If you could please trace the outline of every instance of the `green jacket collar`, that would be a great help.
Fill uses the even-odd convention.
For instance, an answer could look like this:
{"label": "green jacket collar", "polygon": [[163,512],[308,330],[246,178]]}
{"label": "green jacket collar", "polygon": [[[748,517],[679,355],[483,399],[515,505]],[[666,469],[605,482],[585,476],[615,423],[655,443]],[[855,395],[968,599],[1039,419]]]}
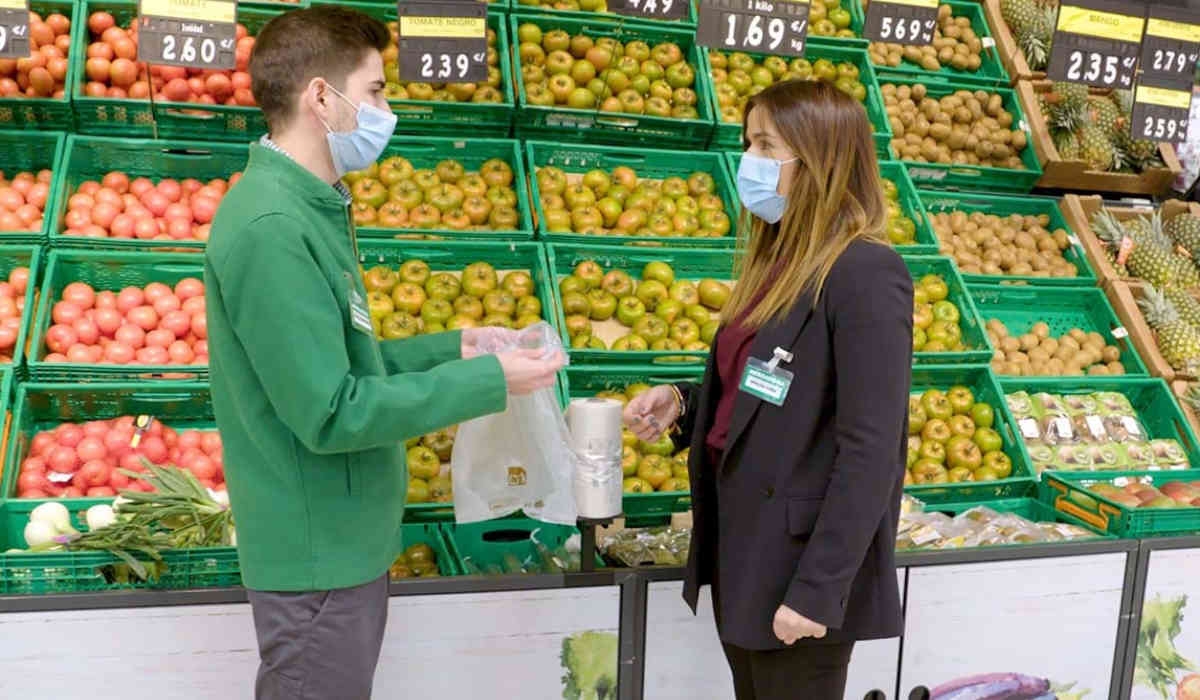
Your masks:
{"label": "green jacket collar", "polygon": [[340,213],[345,211],[346,204],[337,190],[294,161],[289,156],[256,143],[251,143],[249,151],[248,168],[260,168],[267,171],[285,187],[295,192],[313,204],[329,208]]}

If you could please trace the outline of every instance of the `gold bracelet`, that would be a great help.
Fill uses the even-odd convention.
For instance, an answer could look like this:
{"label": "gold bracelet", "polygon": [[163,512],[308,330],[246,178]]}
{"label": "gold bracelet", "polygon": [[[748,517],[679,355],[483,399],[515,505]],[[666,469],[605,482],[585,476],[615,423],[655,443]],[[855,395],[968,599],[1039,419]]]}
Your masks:
{"label": "gold bracelet", "polygon": [[672,391],[677,403],[678,417],[682,417],[685,413],[686,407],[681,391],[674,384],[668,385]]}

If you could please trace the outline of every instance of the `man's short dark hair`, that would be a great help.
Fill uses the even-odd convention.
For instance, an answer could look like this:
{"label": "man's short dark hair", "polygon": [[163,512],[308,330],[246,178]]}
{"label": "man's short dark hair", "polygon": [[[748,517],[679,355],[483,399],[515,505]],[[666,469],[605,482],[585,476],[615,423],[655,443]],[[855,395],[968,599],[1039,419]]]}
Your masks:
{"label": "man's short dark hair", "polygon": [[341,89],[350,73],[357,69],[371,50],[382,51],[390,44],[390,32],[384,23],[358,11],[335,5],[319,5],[285,13],[269,21],[257,35],[250,63],[253,94],[271,130],[281,129],[291,119],[296,96],[314,77],[322,77]]}

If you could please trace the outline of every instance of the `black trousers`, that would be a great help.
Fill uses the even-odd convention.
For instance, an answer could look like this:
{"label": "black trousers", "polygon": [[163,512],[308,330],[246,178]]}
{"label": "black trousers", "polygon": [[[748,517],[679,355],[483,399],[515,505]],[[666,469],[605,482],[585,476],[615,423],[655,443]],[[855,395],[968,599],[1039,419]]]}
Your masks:
{"label": "black trousers", "polygon": [[736,700],[843,700],[847,681],[847,669],[855,643],[849,642],[840,644],[826,644],[798,645],[782,650],[760,651],[744,649],[723,643],[724,651],[732,671]]}

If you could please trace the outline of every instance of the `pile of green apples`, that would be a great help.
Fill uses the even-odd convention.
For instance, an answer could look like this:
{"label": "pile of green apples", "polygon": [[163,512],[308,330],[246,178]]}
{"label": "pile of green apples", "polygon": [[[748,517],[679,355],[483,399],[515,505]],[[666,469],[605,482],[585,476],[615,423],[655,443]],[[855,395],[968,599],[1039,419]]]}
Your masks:
{"label": "pile of green apples", "polygon": [[457,426],[452,427],[410,439],[406,443],[409,480],[406,502],[410,504],[431,503],[453,503],[453,489],[450,466]]}
{"label": "pile of green apples", "polygon": [[888,210],[886,228],[889,241],[893,245],[912,245],[916,243],[916,228],[915,223],[904,211],[899,198],[899,189],[895,182],[886,178],[881,178],[887,203]]}
{"label": "pile of green apples", "polygon": [[[819,81],[829,83],[861,102],[866,101],[867,87],[861,82],[859,67],[849,62],[835,63],[822,57],[813,61],[803,58],[787,59],[777,56],[756,57],[742,52],[726,53],[712,48],[708,54],[721,122],[742,124],[745,107],[750,98],[775,83],[790,80]],[[812,4],[814,9],[820,2]]]}
{"label": "pile of green apples", "polygon": [[537,190],[544,215],[542,226],[548,232],[571,232],[600,235],[611,234],[656,237],[721,237],[730,234],[731,224],[724,200],[716,192],[716,184],[712,175],[706,172],[693,172],[687,178],[675,176],[660,180],[640,180],[636,171],[626,166],[619,166],[608,172],[598,169],[591,170],[572,183],[567,173],[558,167],[549,166],[538,169],[536,176]]}
{"label": "pile of green apples", "polygon": [[521,270],[508,271],[501,279],[492,264],[484,262],[469,263],[459,275],[449,272],[433,272],[425,261],[411,258],[395,269],[385,265],[375,266],[363,272],[369,313],[378,338],[390,340],[471,327],[496,326],[520,329],[542,321],[542,305],[536,294],[535,282],[529,272]]}
{"label": "pile of green apples", "polygon": [[[690,486],[688,468],[688,448],[677,451],[669,435],[664,433],[657,441],[650,443],[640,440],[631,431],[623,430],[622,435],[623,446],[622,465],[624,478],[623,489],[626,493],[675,492],[688,491]],[[648,383],[632,383],[619,390],[613,389],[598,392],[595,397],[617,400],[624,405],[651,387]]]}
{"label": "pile of green apples", "polygon": [[[587,260],[576,264],[572,274],[559,281],[562,307],[571,347],[575,349],[608,349],[622,351],[707,351],[719,327],[718,315],[729,299],[731,288],[718,280],[704,279],[697,283],[677,279],[673,268],[663,261],[652,261],[643,266],[640,281],[636,281],[626,272],[618,270],[605,271],[598,262]],[[614,340],[610,348],[594,331],[593,322],[610,322],[616,320],[627,332]]]}
{"label": "pile of green apples", "polygon": [[504,89],[499,62],[496,32],[490,27],[487,31],[487,55],[488,77],[484,82],[437,83],[402,81],[399,75],[398,28],[396,21],[388,22],[391,39],[389,46],[382,52],[385,77],[384,96],[389,100],[411,100],[466,103],[490,103],[499,104],[505,101]]}
{"label": "pile of green apples", "polygon": [[961,325],[961,311],[955,303],[949,300],[949,287],[942,275],[928,274],[915,281],[914,287],[913,330],[913,351],[918,352],[957,352],[965,350]]}
{"label": "pile of green apples", "polygon": [[978,402],[969,387],[955,386],[947,390],[931,389],[909,399],[909,433],[905,485],[996,481],[1011,476],[1013,469],[1012,461],[1003,451],[1003,439],[994,427],[996,420],[995,408],[986,403]]}
{"label": "pile of green apples", "polygon": [[684,52],[677,43],[663,42],[652,47],[645,41],[637,40],[621,43],[609,37],[593,38],[582,34],[573,36],[561,29],[544,30],[536,24],[524,23],[518,27],[518,59],[525,87],[525,98],[529,105],[600,111],[686,119],[699,118],[697,94],[694,89],[695,68],[686,62]]}

